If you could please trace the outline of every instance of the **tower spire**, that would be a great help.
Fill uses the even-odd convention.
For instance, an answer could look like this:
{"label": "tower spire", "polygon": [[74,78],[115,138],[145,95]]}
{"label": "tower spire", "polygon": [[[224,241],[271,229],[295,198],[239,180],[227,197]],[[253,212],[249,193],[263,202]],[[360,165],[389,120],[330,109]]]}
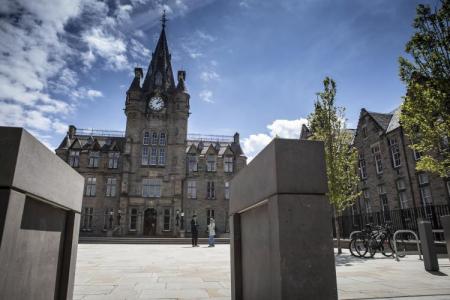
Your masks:
{"label": "tower spire", "polygon": [[163,31],[165,29],[167,20],[166,15],[166,11],[164,8],[161,20],[162,26]]}
{"label": "tower spire", "polygon": [[166,91],[170,89],[175,88],[175,84],[171,64],[171,55],[170,55],[166,38],[165,30],[167,19],[166,15],[166,11],[164,9],[161,19],[161,23],[162,27],[160,35],[155,49],[152,54],[152,58],[148,68],[147,73],[144,80],[143,87],[143,92],[150,92],[156,90],[162,91]]}

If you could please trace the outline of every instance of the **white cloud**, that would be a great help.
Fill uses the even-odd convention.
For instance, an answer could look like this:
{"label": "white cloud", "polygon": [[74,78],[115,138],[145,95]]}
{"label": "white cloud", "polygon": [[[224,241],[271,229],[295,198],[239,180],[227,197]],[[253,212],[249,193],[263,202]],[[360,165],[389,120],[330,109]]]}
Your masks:
{"label": "white cloud", "polygon": [[303,124],[307,124],[307,120],[303,118],[299,119],[291,120],[284,120],[282,119],[273,121],[271,124],[267,125],[267,129],[269,130],[269,133],[263,133],[251,134],[249,137],[242,139],[243,151],[247,156],[249,162],[275,137],[283,138],[287,138],[298,139],[300,135],[301,128]]}
{"label": "white cloud", "polygon": [[214,71],[203,71],[202,73],[201,71],[200,77],[203,81],[208,82],[212,80],[216,80],[220,79],[220,78],[219,74]]}
{"label": "white cloud", "polygon": [[210,103],[214,103],[213,98],[212,100],[213,95],[212,91],[208,90],[202,90],[199,94],[200,99],[205,102]]}
{"label": "white cloud", "polygon": [[115,70],[121,70],[129,68],[126,53],[127,48],[125,42],[122,38],[118,37],[106,32],[104,29],[98,27],[92,29],[88,32],[84,34],[83,39],[87,44],[89,48],[89,52],[94,53],[104,58],[107,64],[106,67]]}
{"label": "white cloud", "polygon": [[97,90],[89,89],[87,92],[87,96],[91,98],[102,97],[103,97],[103,96],[102,92]]}
{"label": "white cloud", "polygon": [[217,40],[217,38],[200,30],[197,30],[196,33],[199,38],[205,40],[209,42],[213,42]]}

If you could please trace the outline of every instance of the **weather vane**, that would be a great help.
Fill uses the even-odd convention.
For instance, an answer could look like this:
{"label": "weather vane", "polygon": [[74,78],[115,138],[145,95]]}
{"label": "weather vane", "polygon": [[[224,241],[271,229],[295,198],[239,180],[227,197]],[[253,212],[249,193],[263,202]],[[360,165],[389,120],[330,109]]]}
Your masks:
{"label": "weather vane", "polygon": [[167,20],[166,15],[166,11],[164,8],[163,13],[161,20],[163,29],[165,28]]}

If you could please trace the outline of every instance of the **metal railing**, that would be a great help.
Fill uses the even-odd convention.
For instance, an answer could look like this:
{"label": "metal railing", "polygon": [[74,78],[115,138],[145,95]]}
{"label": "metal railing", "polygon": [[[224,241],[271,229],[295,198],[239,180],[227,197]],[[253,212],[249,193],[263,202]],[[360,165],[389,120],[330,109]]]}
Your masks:
{"label": "metal railing", "polygon": [[233,136],[219,135],[214,135],[196,134],[188,134],[187,136],[187,140],[190,141],[196,141],[201,142],[199,141],[216,142],[232,142],[234,141],[234,137]]}
{"label": "metal railing", "polygon": [[95,136],[115,137],[125,137],[125,131],[108,130],[96,129],[90,128],[92,129],[78,129],[77,127],[76,131],[76,135]]}

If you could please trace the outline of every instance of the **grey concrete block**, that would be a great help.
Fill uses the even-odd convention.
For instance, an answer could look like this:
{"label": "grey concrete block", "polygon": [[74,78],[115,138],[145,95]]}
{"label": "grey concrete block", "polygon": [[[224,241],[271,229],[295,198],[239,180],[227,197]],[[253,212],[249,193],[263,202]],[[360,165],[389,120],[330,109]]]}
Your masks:
{"label": "grey concrete block", "polygon": [[441,216],[441,222],[444,232],[445,239],[447,248],[447,254],[450,261],[450,215],[446,215],[448,216]]}
{"label": "grey concrete block", "polygon": [[424,266],[426,271],[439,271],[439,267],[436,250],[434,244],[434,238],[432,230],[431,222],[427,221],[420,220],[419,222],[418,220],[419,238],[420,238],[423,255]]}
{"label": "grey concrete block", "polygon": [[327,192],[326,168],[324,158],[323,142],[293,140],[276,138],[253,159],[248,166],[241,170],[232,180],[230,186],[231,197],[230,204],[230,214],[238,212],[259,202],[275,194],[292,193],[315,194],[323,194]]}
{"label": "grey concrete block", "polygon": [[0,164],[2,168],[0,175],[0,299],[72,299],[80,216],[80,212],[84,182],[83,177],[74,171],[59,158],[23,129],[0,127]]}
{"label": "grey concrete block", "polygon": [[0,164],[2,167],[0,174],[0,187],[7,187],[22,190],[60,206],[79,212],[81,212],[81,202],[84,184],[84,178],[53,153],[51,151],[22,128],[0,127]]}
{"label": "grey concrete block", "polygon": [[325,170],[323,144],[315,142],[276,139],[233,179],[230,207],[231,215],[231,244],[232,298],[236,300],[241,299],[337,299],[337,288],[332,233],[330,205],[325,194],[327,182]]}

